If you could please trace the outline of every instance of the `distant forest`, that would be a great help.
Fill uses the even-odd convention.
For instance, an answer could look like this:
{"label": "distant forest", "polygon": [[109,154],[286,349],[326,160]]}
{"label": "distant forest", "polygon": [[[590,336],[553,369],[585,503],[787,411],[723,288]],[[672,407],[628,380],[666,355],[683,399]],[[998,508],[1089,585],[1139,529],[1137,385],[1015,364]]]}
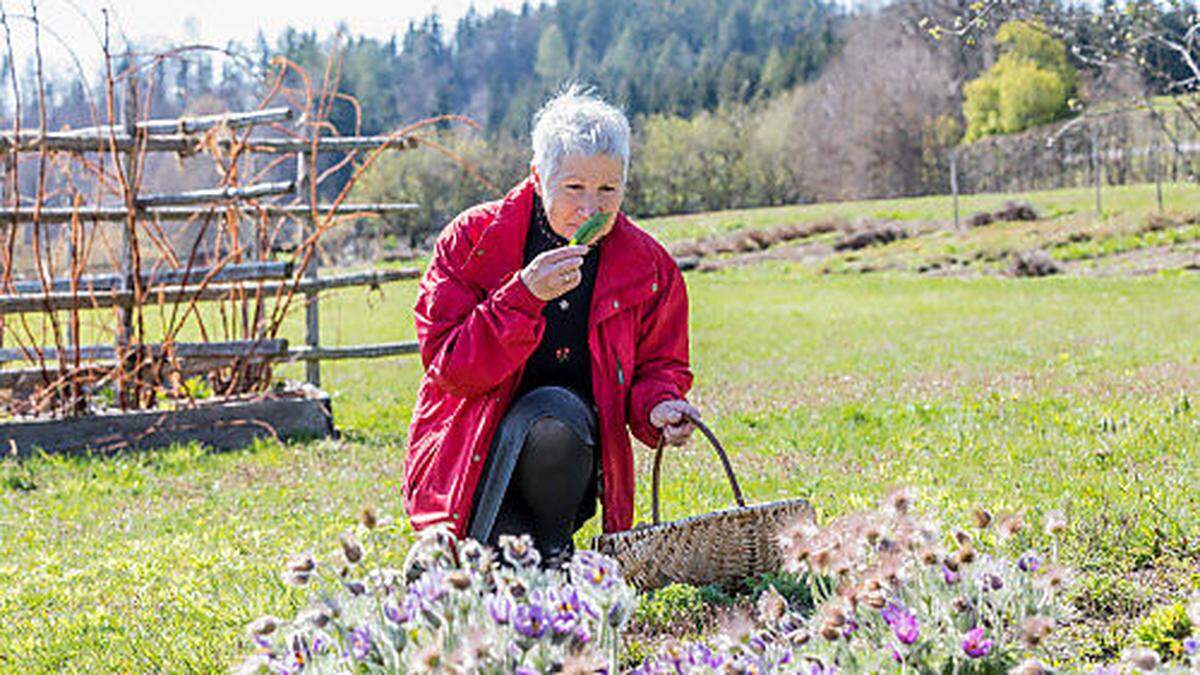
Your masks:
{"label": "distant forest", "polygon": [[[423,207],[415,217],[381,225],[363,222],[349,237],[377,242],[402,236],[419,245],[458,211],[509,186],[527,171],[529,125],[536,108],[565,81],[581,80],[627,111],[634,126],[634,160],[626,210],[640,216],[823,200],[925,194],[947,190],[946,152],[963,139],[963,86],[996,60],[988,34],[978,44],[933,39],[921,26],[932,17],[947,23],[970,8],[972,0],[902,0],[868,11],[848,12],[825,0],[560,0],[515,11],[470,12],[449,29],[435,15],[412,23],[389,41],[288,30],[276,36],[259,35],[252,45],[226,45],[238,58],[196,50],[162,61],[152,69],[151,113],[156,118],[248,108],[259,102],[273,59],[283,55],[319,79],[335,46],[340,59],[340,91],[358,102],[338,101],[330,118],[342,135],[385,133],[424,118],[447,113],[466,115],[480,124],[480,131],[449,123],[435,131],[438,141],[497,187],[483,185],[463,165],[429,149],[387,155],[356,187],[355,199],[416,201]],[[1060,43],[1080,47],[1106,44],[1111,37],[1097,18],[1108,5],[1038,0],[1059,31]],[[1069,55],[1082,76],[1081,97],[1089,101],[1168,91],[1147,72],[1105,70]],[[92,124],[87,100],[103,101],[98,83],[72,79],[46,82],[50,128]],[[25,128],[36,126],[38,112],[29,93],[37,90],[33,64],[2,64],[0,80],[0,116],[12,112],[11,71],[18,71]],[[164,166],[159,185],[191,186],[199,177]],[[1176,32],[1186,31],[1195,9],[1167,15]],[[1167,74],[1179,67],[1170,53],[1150,53]],[[350,174],[345,168],[323,186],[336,193]]]}
{"label": "distant forest", "polygon": [[[838,23],[843,18],[834,4],[819,0],[623,0],[562,0],[537,7],[527,3],[517,12],[499,9],[484,17],[473,8],[449,31],[436,15],[409,23],[406,30],[387,41],[353,36],[342,37],[341,91],[356,98],[363,108],[362,133],[380,133],[437,113],[467,114],[494,134],[527,135],[531,115],[550,92],[571,77],[592,84],[633,116],[665,112],[686,117],[730,102],[746,102],[782,91],[816,74],[834,50]],[[261,33],[253,45],[229,44],[228,50],[246,55],[246,60],[234,60],[202,51],[164,61],[154,72],[154,115],[169,116],[212,105],[213,98],[231,105],[252,101],[262,86],[245,67],[248,61],[266,71],[272,56],[283,55],[319,78],[333,43],[330,37],[288,29],[272,41]],[[52,126],[90,123],[83,87],[94,83],[50,81],[47,86]],[[0,110],[10,109],[9,64],[0,69]],[[36,89],[34,64],[29,61],[20,75],[25,98]],[[345,133],[352,131],[351,108],[347,104],[335,120]],[[36,124],[37,110],[26,100],[25,125]]]}

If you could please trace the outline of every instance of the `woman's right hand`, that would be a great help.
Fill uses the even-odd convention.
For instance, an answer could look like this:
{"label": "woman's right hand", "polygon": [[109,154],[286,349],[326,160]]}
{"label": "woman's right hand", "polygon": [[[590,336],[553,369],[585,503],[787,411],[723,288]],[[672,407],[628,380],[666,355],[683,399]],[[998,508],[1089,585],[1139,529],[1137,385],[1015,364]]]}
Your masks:
{"label": "woman's right hand", "polygon": [[583,258],[589,247],[582,245],[569,245],[544,252],[533,259],[520,273],[522,281],[533,294],[542,301],[549,301],[560,296],[574,288],[581,282]]}

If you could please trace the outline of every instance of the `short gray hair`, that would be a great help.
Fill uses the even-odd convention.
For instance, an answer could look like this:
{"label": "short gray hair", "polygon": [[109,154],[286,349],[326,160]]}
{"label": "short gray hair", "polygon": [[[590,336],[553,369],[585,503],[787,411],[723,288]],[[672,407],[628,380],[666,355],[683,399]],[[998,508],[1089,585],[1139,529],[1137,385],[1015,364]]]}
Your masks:
{"label": "short gray hair", "polygon": [[573,155],[584,156],[607,155],[619,157],[622,163],[622,182],[627,177],[630,151],[630,125],[625,115],[618,109],[607,103],[579,84],[573,82],[544,104],[534,117],[532,136],[533,156],[532,162],[547,182],[557,171],[563,158]]}

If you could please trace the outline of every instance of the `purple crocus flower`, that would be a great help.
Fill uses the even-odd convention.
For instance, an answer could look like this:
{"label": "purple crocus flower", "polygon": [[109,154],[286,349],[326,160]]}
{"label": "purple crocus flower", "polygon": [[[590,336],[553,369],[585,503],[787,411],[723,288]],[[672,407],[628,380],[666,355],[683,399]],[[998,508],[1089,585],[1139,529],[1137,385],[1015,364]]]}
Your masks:
{"label": "purple crocus flower", "polygon": [[520,666],[514,671],[515,675],[541,675],[536,669],[526,666]]}
{"label": "purple crocus flower", "polygon": [[274,646],[271,640],[267,637],[263,635],[253,635],[253,641],[258,649],[261,653],[270,654],[274,653]]}
{"label": "purple crocus flower", "polygon": [[1033,573],[1038,571],[1042,565],[1042,561],[1035,551],[1029,550],[1020,556],[1017,562],[1017,566],[1022,572]]}
{"label": "purple crocus flower", "polygon": [[351,656],[357,661],[362,661],[370,654],[372,647],[371,635],[367,626],[363,625],[352,630],[349,636]]}
{"label": "purple crocus flower", "polygon": [[386,619],[398,625],[402,624],[408,621],[411,617],[407,607],[402,607],[396,602],[390,599],[384,603],[383,608],[384,614]]}
{"label": "purple crocus flower", "polygon": [[539,552],[534,545],[532,538],[527,535],[514,536],[510,535],[502,535],[498,542],[505,561],[518,568],[527,568],[536,567],[542,560]]}
{"label": "purple crocus flower", "polygon": [[524,604],[517,608],[513,621],[513,626],[518,633],[527,638],[537,639],[544,635],[548,626],[547,613],[539,604]]}
{"label": "purple crocus flower", "polygon": [[961,644],[963,651],[971,658],[979,658],[987,656],[991,651],[994,645],[994,640],[984,638],[985,630],[983,626],[978,626],[968,631],[964,639]]}
{"label": "purple crocus flower", "polygon": [[580,624],[581,625],[576,625],[572,633],[572,639],[574,645],[583,646],[590,644],[592,640],[592,636],[587,626]]}
{"label": "purple crocus flower", "polygon": [[697,643],[692,647],[691,654],[691,659],[694,665],[705,666],[713,670],[718,670],[724,664],[726,657],[722,654],[713,650],[707,645],[703,643]]}
{"label": "purple crocus flower", "polygon": [[448,590],[447,586],[444,582],[444,575],[439,569],[433,569],[426,572],[410,586],[406,606],[410,606],[420,611],[429,611],[443,597],[447,594]]}
{"label": "purple crocus flower", "polygon": [[836,675],[837,671],[836,666],[832,665],[828,666],[818,663],[813,663],[810,669],[809,675]]}
{"label": "purple crocus flower", "polygon": [[942,566],[943,579],[947,585],[954,585],[959,581],[960,577],[959,573],[950,569],[947,565]]}
{"label": "purple crocus flower", "polygon": [[574,583],[580,584],[585,583],[590,586],[604,590],[610,589],[617,583],[618,573],[615,563],[604,556],[593,551],[581,551],[575,556],[571,566],[571,576]]}
{"label": "purple crocus flower", "polygon": [[546,605],[552,615],[551,623],[552,629],[556,635],[564,635],[570,632],[579,619],[582,603],[575,588],[569,585],[560,589],[548,591]]}
{"label": "purple crocus flower", "polygon": [[494,622],[500,625],[505,625],[511,620],[512,614],[512,603],[506,596],[493,594],[487,599],[486,603],[489,614]]}
{"label": "purple crocus flower", "polygon": [[1200,638],[1194,637],[1190,637],[1183,640],[1182,645],[1184,652],[1189,655],[1193,655],[1200,651]]}
{"label": "purple crocus flower", "polygon": [[552,632],[558,636],[566,635],[572,631],[576,624],[576,615],[555,613],[550,622]]}
{"label": "purple crocus flower", "polygon": [[859,628],[859,624],[853,619],[848,619],[842,629],[842,636],[845,638],[850,638]]}
{"label": "purple crocus flower", "polygon": [[910,610],[899,603],[891,602],[881,612],[884,619],[891,628],[895,636],[902,644],[911,645],[919,639],[919,625],[916,615]]}

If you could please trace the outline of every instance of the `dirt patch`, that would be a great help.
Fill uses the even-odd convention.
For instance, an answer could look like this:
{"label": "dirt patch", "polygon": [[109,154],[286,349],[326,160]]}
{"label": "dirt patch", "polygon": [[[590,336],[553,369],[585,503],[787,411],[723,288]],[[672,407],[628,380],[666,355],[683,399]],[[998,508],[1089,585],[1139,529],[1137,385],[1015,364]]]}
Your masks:
{"label": "dirt patch", "polygon": [[1139,233],[1144,233],[1160,231],[1192,225],[1200,224],[1200,213],[1185,214],[1173,213],[1155,213],[1147,216],[1143,224],[1139,229]]}
{"label": "dirt patch", "polygon": [[1041,249],[1017,252],[1013,257],[1013,262],[1009,269],[1010,274],[1017,277],[1040,277],[1058,274],[1062,271],[1061,265],[1045,251]]}
{"label": "dirt patch", "polygon": [[999,210],[992,212],[978,212],[967,218],[965,222],[967,226],[972,228],[985,226],[997,222],[1035,221],[1041,218],[1030,202],[1018,201],[1009,201]]}
{"label": "dirt patch", "polygon": [[901,239],[907,238],[911,234],[905,228],[895,222],[859,221],[845,232],[833,245],[834,251],[855,251],[874,246],[885,245]]}
{"label": "dirt patch", "polygon": [[1063,270],[1069,274],[1084,276],[1140,276],[1154,274],[1166,270],[1185,270],[1200,273],[1200,242],[1193,242],[1182,246],[1163,246],[1142,248],[1100,258],[1067,262]]}
{"label": "dirt patch", "polygon": [[843,221],[823,220],[811,223],[798,223],[770,229],[755,229],[736,232],[724,236],[692,241],[677,242],[668,246],[672,255],[678,258],[702,258],[735,253],[752,253],[765,250],[792,241],[807,239],[819,235],[847,228]]}

